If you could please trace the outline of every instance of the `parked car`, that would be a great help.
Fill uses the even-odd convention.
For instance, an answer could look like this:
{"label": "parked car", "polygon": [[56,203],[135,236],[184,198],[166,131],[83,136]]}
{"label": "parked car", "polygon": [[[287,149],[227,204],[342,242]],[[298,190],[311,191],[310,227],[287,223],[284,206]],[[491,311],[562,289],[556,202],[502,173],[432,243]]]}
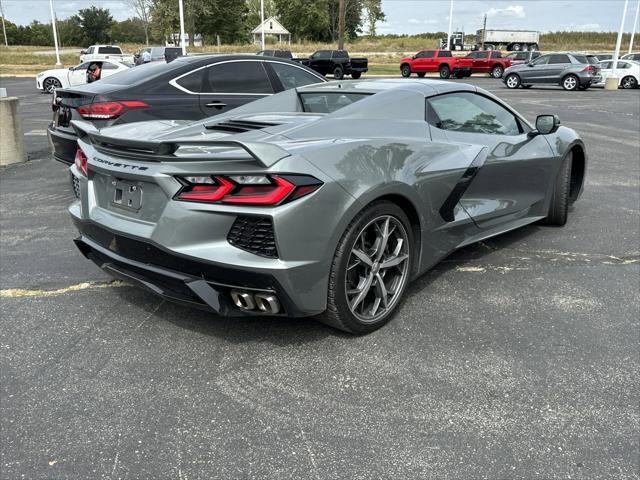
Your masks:
{"label": "parked car", "polygon": [[121,61],[127,63],[133,63],[134,61],[133,55],[128,54],[124,54],[119,46],[111,45],[93,45],[81,51],[80,60],[82,62],[97,60],[112,60]]}
{"label": "parked car", "polygon": [[285,58],[290,60],[293,59],[292,51],[288,50],[279,50],[275,49],[277,50],[262,50],[256,53],[256,55],[263,56],[267,56],[279,58]]}
{"label": "parked car", "polygon": [[521,51],[519,52],[514,52],[507,55],[506,54],[506,58],[510,59],[512,65],[524,64],[529,63],[537,58],[542,54],[538,51]]}
{"label": "parked car", "polygon": [[346,50],[318,50],[311,55],[308,59],[296,59],[304,65],[323,75],[327,75],[332,74],[335,79],[342,79],[345,75],[349,75],[354,79],[360,78],[362,74],[368,72],[368,59],[363,57],[359,58],[351,58]]}
{"label": "parked car", "polygon": [[567,53],[551,53],[553,54],[542,55],[532,62],[525,64],[513,65],[504,72],[503,81],[507,87],[512,89],[520,87],[528,88],[533,85],[548,84],[556,84],[561,86],[566,90],[585,90],[590,86],[601,81],[600,69],[599,65],[590,63],[590,59],[585,54]]}
{"label": "parked car", "polygon": [[632,52],[634,53],[629,53],[624,55],[621,59],[626,60],[640,61],[640,52]]}
{"label": "parked car", "polygon": [[181,47],[171,47],[161,46],[159,47],[146,47],[139,50],[134,54],[134,61],[135,65],[139,65],[149,62],[144,62],[143,57],[144,52],[149,52],[150,56],[150,62],[157,61],[163,61],[170,62],[183,55]]}
{"label": "parked car", "polygon": [[595,56],[597,57],[598,61],[609,60],[611,60],[612,59],[614,55],[612,54],[596,54]]}
{"label": "parked car", "polygon": [[462,57],[454,57],[450,50],[427,49],[419,52],[412,56],[403,58],[400,62],[400,72],[403,77],[409,77],[412,73],[416,73],[420,77],[424,77],[427,72],[439,72],[440,77],[445,79],[453,75],[458,78],[469,77],[472,73],[473,59]]}
{"label": "parked car", "polygon": [[196,120],[225,112],[246,103],[289,88],[326,81],[321,75],[297,63],[285,60],[243,55],[182,56],[170,63],[156,62],[143,65],[91,84],[57,91],[53,105],[53,120],[47,130],[55,159],[68,164],[73,163],[77,138],[69,122],[76,119],[91,122],[98,128],[119,124],[148,120]]}
{"label": "parked car", "polygon": [[[619,79],[619,86],[624,89],[632,89],[637,88],[640,84],[640,63],[632,60],[620,60],[617,64],[617,70],[615,73]],[[600,65],[602,80],[593,86],[604,86],[606,79],[607,78],[614,75],[612,67],[614,62],[610,60],[600,62]]]}
{"label": "parked car", "polygon": [[503,58],[500,51],[492,50],[487,50],[483,51],[477,51],[471,52],[465,57],[472,60],[472,73],[487,73],[494,78],[501,78],[504,71],[512,64],[511,59],[507,57]]}
{"label": "parked car", "polygon": [[80,236],[74,241],[82,254],[112,275],[129,281],[167,299],[224,315],[317,316],[331,326],[360,335],[375,330],[391,319],[410,282],[456,249],[543,219],[547,224],[565,225],[570,205],[578,199],[583,189],[586,157],[584,144],[576,132],[561,125],[557,115],[540,115],[534,126],[501,100],[476,86],[436,80],[398,80],[335,82],[292,89],[246,105],[220,117],[178,126],[169,122],[147,122],[100,129],[78,122],[78,153],[72,171],[79,177],[81,198],[68,209]]}
{"label": "parked car", "polygon": [[100,78],[104,78],[119,72],[132,68],[132,64],[114,60],[104,61],[88,61],[66,69],[53,69],[38,73],[36,77],[36,88],[46,93],[52,93],[56,90],[86,84],[88,80],[88,68],[92,65],[98,65],[101,70]]}

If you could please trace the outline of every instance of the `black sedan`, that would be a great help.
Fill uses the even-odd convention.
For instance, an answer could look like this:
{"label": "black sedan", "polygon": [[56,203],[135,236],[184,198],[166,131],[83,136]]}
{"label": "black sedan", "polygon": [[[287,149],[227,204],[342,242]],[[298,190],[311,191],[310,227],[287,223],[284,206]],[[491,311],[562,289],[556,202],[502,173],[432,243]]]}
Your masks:
{"label": "black sedan", "polygon": [[56,91],[53,100],[53,120],[47,129],[55,160],[69,164],[73,163],[77,148],[76,144],[77,138],[69,122],[78,119],[92,122],[98,129],[124,123],[152,120],[196,120],[222,113],[257,99],[288,89],[326,81],[322,76],[302,65],[284,59],[244,55],[202,56],[181,57],[170,63],[156,62],[140,66],[87,85]]}

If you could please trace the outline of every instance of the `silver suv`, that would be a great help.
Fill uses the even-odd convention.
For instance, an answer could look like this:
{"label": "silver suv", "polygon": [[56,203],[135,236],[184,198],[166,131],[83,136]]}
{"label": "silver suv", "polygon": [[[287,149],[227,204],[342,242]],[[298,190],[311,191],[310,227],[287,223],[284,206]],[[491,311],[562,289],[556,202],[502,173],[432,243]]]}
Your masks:
{"label": "silver suv", "polygon": [[589,56],[584,54],[562,52],[543,55],[530,62],[512,66],[505,70],[503,77],[503,81],[508,88],[514,89],[519,87],[528,88],[537,84],[553,84],[562,86],[566,90],[585,90],[601,80],[600,67],[590,61]]}

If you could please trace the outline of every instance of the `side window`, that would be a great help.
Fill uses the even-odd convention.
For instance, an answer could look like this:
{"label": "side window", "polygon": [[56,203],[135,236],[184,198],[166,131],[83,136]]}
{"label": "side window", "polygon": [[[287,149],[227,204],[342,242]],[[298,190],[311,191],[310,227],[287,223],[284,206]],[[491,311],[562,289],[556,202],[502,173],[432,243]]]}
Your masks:
{"label": "side window", "polygon": [[73,68],[77,71],[82,70],[87,70],[91,62],[85,62],[81,64]]}
{"label": "side window", "polygon": [[552,54],[548,63],[551,64],[560,64],[571,63],[571,62],[568,56],[563,54]]}
{"label": "side window", "polygon": [[491,54],[491,58],[502,58],[501,52],[497,51],[493,51]]}
{"label": "side window", "polygon": [[91,47],[86,50],[86,54],[93,54],[94,47]]}
{"label": "side window", "polygon": [[202,90],[202,80],[206,69],[200,69],[176,80],[176,83],[183,88],[193,93],[200,93]]}
{"label": "side window", "polygon": [[451,51],[439,51],[438,56],[439,58],[448,57],[452,57],[452,55]]}
{"label": "side window", "polygon": [[619,69],[626,69],[631,68],[631,64],[624,62],[618,62],[617,67]]}
{"label": "side window", "polygon": [[540,57],[533,62],[534,65],[539,66],[548,64],[551,56],[549,55],[545,55]]}
{"label": "side window", "polygon": [[215,64],[207,69],[207,84],[203,90],[206,93],[244,93],[267,94],[274,93],[272,87],[265,70],[261,62],[253,61],[235,61],[219,64]]}
{"label": "side window", "polygon": [[314,56],[315,59],[327,59],[331,58],[331,52],[326,50],[320,50],[315,53]]}
{"label": "side window", "polygon": [[348,55],[346,51],[342,50],[337,50],[333,52],[333,58],[348,58]]}
{"label": "side window", "polygon": [[118,66],[112,63],[108,62],[103,62],[102,67],[103,69],[110,70],[114,70],[118,69]]}
{"label": "side window", "polygon": [[521,133],[520,123],[512,113],[491,99],[478,94],[467,92],[459,92],[436,96],[428,99],[428,104],[432,110],[427,116],[429,122],[436,127],[445,130],[474,133],[508,135],[517,135]]}
{"label": "side window", "polygon": [[305,85],[317,83],[321,81],[318,77],[300,68],[286,64],[273,62],[270,62],[270,64],[285,89],[296,88]]}
{"label": "side window", "polygon": [[98,53],[103,54],[122,54],[121,48],[117,47],[99,47],[99,49]]}
{"label": "side window", "polygon": [[608,61],[606,62],[601,62],[600,65],[602,69],[611,69],[613,61]]}

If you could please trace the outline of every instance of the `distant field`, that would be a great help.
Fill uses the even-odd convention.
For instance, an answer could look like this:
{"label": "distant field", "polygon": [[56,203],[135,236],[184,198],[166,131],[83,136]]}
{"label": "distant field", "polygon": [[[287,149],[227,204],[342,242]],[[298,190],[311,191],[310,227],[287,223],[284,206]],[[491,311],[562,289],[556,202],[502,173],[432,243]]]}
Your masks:
{"label": "distant field", "polygon": [[[370,38],[365,36],[344,46],[354,56],[365,55],[370,59],[370,74],[386,74],[398,72],[398,63],[401,57],[424,48],[434,48],[438,39],[443,34],[425,34],[418,36],[403,36]],[[33,75],[40,71],[55,67],[55,59],[52,46],[0,46],[0,75]],[[615,48],[616,32],[557,32],[542,34],[540,44],[542,51],[555,51],[570,50],[596,52],[610,52]],[[192,47],[188,48],[189,53],[251,53],[259,50],[259,46],[251,44],[208,46],[198,48]],[[296,56],[305,57],[316,50],[336,48],[334,44],[316,43],[297,43],[280,47],[290,49]],[[79,53],[62,52],[61,61],[66,68],[79,62]],[[122,44],[123,51],[133,52],[144,46],[140,44]],[[623,52],[628,48],[630,37],[627,33],[623,38]],[[50,51],[50,55],[40,54],[44,51]]]}

